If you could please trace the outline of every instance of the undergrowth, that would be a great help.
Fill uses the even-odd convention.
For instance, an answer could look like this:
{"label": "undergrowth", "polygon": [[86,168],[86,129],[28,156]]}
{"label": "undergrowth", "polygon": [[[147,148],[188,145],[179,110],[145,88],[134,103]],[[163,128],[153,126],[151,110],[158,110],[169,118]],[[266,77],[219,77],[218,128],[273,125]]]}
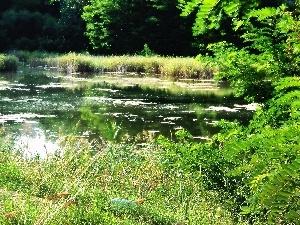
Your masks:
{"label": "undergrowth", "polygon": [[25,158],[22,152],[17,150],[6,140],[2,140],[0,155],[0,224],[114,224],[247,224],[235,221],[232,214],[224,205],[219,202],[219,194],[215,191],[205,190],[199,179],[194,179],[194,173],[177,170],[167,172],[161,162],[160,149],[153,143],[143,148],[130,144],[118,144],[90,142],[84,139],[69,136],[60,138],[61,149],[53,155],[49,155],[43,159],[39,157]]}
{"label": "undergrowth", "polygon": [[201,176],[201,183],[207,189],[214,189],[223,194],[224,199],[234,212],[244,215],[251,223],[276,224],[299,224],[300,220],[299,201],[300,173],[300,128],[299,119],[300,99],[299,95],[300,79],[295,77],[281,79],[273,84],[274,88],[273,97],[264,104],[255,112],[254,117],[246,128],[237,122],[220,121],[217,125],[222,128],[221,132],[214,136],[211,141],[205,144],[193,143],[192,138],[186,131],[178,131],[179,144],[162,137],[158,138],[158,143],[165,150],[160,153],[163,158],[163,165],[166,170],[174,173],[179,168],[184,173],[193,171]]}

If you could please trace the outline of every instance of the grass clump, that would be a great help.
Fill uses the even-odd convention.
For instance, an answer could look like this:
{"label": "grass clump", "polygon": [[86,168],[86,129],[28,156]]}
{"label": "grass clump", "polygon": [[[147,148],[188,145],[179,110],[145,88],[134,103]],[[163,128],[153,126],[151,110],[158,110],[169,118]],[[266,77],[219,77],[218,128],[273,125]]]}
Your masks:
{"label": "grass clump", "polygon": [[[8,144],[2,144],[0,151],[0,224],[148,224],[236,224],[231,213],[218,202],[219,198],[217,192],[204,190],[199,179],[195,179],[195,174],[177,170],[167,171],[161,161],[159,150],[153,143],[142,148],[136,145],[128,144],[100,144],[71,136],[70,137],[61,138],[61,149],[54,154],[44,159],[34,158],[24,158],[21,152],[15,150]],[[127,204],[119,204],[118,200],[122,202]]]}

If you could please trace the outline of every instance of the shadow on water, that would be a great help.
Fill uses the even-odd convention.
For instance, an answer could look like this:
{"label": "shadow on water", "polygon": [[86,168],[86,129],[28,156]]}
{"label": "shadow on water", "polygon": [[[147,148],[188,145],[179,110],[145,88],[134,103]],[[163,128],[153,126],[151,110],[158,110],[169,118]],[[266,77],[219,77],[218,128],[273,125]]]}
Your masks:
{"label": "shadow on water", "polygon": [[105,93],[110,95],[110,97],[117,98],[142,98],[146,101],[150,102],[163,103],[207,103],[216,104],[214,103],[223,104],[235,104],[239,103],[241,104],[245,103],[243,99],[235,97],[233,91],[223,90],[221,89],[217,91],[203,90],[199,90],[198,92],[192,93],[187,90],[184,92],[175,92],[175,93],[170,90],[165,88],[161,89],[161,88],[146,87],[136,84],[129,86],[122,87],[104,82],[101,83],[93,84],[90,89],[94,91],[94,94],[102,94],[104,95]]}
{"label": "shadow on water", "polygon": [[[33,145],[36,152],[46,152],[57,147],[56,142],[60,134],[66,135],[71,134],[92,139],[102,137],[117,141],[145,141],[144,136],[150,135],[155,136],[161,134],[170,138],[174,138],[174,133],[180,129],[186,129],[198,140],[209,138],[219,130],[212,125],[217,121],[224,119],[232,120],[237,119],[243,123],[247,123],[252,116],[253,108],[248,108],[241,99],[234,98],[232,91],[227,89],[219,89],[215,91],[203,90],[189,90],[189,86],[185,88],[178,88],[173,81],[168,81],[152,79],[155,83],[151,87],[141,83],[146,78],[140,77],[134,78],[137,83],[132,80],[126,83],[121,80],[122,85],[112,82],[105,76],[96,75],[86,78],[77,77],[51,73],[20,73],[9,76],[0,74],[0,125],[6,133],[14,136],[21,147],[29,148],[30,143],[42,143]],[[163,88],[167,82],[169,88]]]}

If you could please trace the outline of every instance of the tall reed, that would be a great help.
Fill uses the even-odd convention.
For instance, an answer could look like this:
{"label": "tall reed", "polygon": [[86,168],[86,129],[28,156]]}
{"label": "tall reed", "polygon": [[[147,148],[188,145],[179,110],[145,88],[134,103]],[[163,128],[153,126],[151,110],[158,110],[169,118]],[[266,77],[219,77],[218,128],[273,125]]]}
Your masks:
{"label": "tall reed", "polygon": [[117,73],[128,73],[132,72],[137,73],[155,74],[160,76],[192,79],[212,79],[214,75],[218,70],[218,66],[212,66],[206,62],[202,62],[192,57],[173,57],[151,56],[145,56],[135,55],[131,56],[127,55],[119,56],[94,56],[87,54],[70,53],[61,55],[38,52],[31,53],[22,51],[18,51],[13,53],[23,64],[32,67],[39,67],[51,70],[57,70],[69,73],[102,73],[106,72]]}
{"label": "tall reed", "polygon": [[156,74],[161,76],[181,78],[213,79],[213,74],[219,69],[209,67],[206,63],[197,61],[196,59],[187,57],[183,58],[179,57],[143,56],[93,56],[70,53],[70,54],[59,56],[55,58],[46,58],[46,65],[50,67],[55,67],[59,70],[69,73],[77,73],[94,72],[98,73],[109,72],[125,73],[132,72],[139,73]]}

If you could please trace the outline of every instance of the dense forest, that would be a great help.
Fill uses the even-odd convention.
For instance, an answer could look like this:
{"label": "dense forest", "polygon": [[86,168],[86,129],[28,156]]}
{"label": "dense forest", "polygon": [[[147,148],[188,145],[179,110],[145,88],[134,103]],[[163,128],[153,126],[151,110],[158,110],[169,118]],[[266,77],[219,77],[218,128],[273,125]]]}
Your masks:
{"label": "dense forest", "polygon": [[239,45],[243,44],[239,34],[230,29],[230,18],[224,18],[218,29],[202,34],[193,35],[192,28],[195,21],[196,13],[192,13],[188,16],[182,17],[179,2],[172,0],[155,0],[147,1],[135,0],[127,1],[115,0],[111,1],[85,0],[11,0],[0,4],[0,51],[25,50],[33,51],[35,50],[64,53],[69,52],[89,52],[95,54],[135,54],[143,50],[145,44],[154,52],[161,55],[194,56],[200,52],[206,52],[205,48],[207,44],[222,39]]}
{"label": "dense forest", "polygon": [[193,23],[193,18],[184,18],[180,17],[180,9],[178,9],[176,1],[169,0],[159,1],[142,1],[138,0],[130,1],[120,1],[116,0],[112,1],[66,0],[57,1],[53,0],[13,0],[1,3],[0,10],[0,51],[23,50],[42,50],[50,52],[71,52],[69,51],[82,52],[89,51],[96,54],[133,54],[142,50],[145,43],[156,53],[164,55],[190,55],[195,54],[195,48],[193,44],[195,40],[190,29]]}

